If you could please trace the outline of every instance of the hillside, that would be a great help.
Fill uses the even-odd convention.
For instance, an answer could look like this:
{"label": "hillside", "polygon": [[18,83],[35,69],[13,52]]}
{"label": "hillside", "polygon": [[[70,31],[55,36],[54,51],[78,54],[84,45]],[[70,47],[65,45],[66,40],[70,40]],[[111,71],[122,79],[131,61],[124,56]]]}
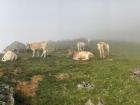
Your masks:
{"label": "hillside", "polygon": [[[61,46],[60,48],[58,43],[57,48],[54,52],[50,52],[46,59],[36,57],[34,58],[31,57],[31,53],[21,53],[17,56],[20,56],[20,59],[14,62],[8,62],[6,63],[0,62],[0,68],[5,74],[0,77],[0,81],[8,84],[11,86],[16,87],[17,80],[31,80],[32,76],[39,74],[44,76],[44,78],[39,84],[38,88],[36,92],[36,96],[32,98],[22,95],[18,90],[15,94],[16,101],[16,105],[84,105],[90,99],[97,105],[98,97],[100,97],[106,105],[140,105],[140,86],[139,82],[140,78],[131,76],[131,72],[135,68],[140,68],[140,44],[137,44],[125,42],[116,42],[110,41],[109,44],[110,44],[111,54],[109,58],[103,60],[96,57],[88,61],[74,61],[70,58],[66,56],[67,51],[69,47],[74,45],[74,43],[66,44],[61,44],[64,42],[59,42]],[[77,85],[82,81],[85,81],[94,84],[94,87],[90,89],[78,89]],[[61,73],[68,74],[67,78],[60,80],[55,76]],[[90,45],[89,49],[95,51],[95,45],[96,41],[92,41]],[[112,59],[114,61],[109,61],[108,59]]]}

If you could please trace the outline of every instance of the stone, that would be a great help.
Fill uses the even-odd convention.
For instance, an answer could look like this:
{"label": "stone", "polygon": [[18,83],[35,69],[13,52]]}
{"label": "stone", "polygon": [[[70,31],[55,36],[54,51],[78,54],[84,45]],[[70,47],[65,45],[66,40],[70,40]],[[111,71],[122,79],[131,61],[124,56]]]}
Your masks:
{"label": "stone", "polygon": [[98,98],[98,104],[96,105],[104,105],[103,100],[100,98]]}
{"label": "stone", "polygon": [[0,105],[14,105],[14,97],[13,94],[14,96],[14,91],[13,87],[8,86],[10,85],[4,84],[0,84]]}
{"label": "stone", "polygon": [[94,84],[93,84],[89,82],[88,82],[83,81],[76,86],[80,89],[86,88],[87,89],[93,89],[94,88]]}
{"label": "stone", "polygon": [[90,98],[85,104],[86,105],[94,105],[91,100]]}

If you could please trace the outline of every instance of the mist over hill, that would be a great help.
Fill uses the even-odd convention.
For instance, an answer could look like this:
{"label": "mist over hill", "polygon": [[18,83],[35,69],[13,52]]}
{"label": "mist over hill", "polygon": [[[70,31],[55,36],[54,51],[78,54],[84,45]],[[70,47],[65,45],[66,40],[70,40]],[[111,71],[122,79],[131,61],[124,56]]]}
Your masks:
{"label": "mist over hill", "polygon": [[33,0],[26,0],[22,1],[18,0],[0,0],[0,37],[1,35],[0,45],[1,45],[0,49],[1,51],[4,47],[17,40],[24,43],[32,41],[53,40],[58,41],[56,40],[74,39],[82,37],[89,39],[96,40],[114,40],[123,41],[136,42],[140,42],[140,29],[139,31],[140,23],[140,0]]}

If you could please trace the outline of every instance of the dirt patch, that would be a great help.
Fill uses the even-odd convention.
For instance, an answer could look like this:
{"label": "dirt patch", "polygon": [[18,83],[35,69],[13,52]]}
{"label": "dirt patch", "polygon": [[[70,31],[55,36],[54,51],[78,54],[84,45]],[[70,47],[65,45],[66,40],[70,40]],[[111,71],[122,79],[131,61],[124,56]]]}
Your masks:
{"label": "dirt patch", "polygon": [[68,73],[60,73],[56,75],[54,75],[57,80],[64,80],[69,78],[69,77]]}
{"label": "dirt patch", "polygon": [[16,90],[20,91],[23,95],[27,96],[31,96],[32,97],[36,95],[36,91],[38,87],[39,81],[43,80],[44,77],[41,75],[35,75],[35,77],[34,75],[30,81],[17,81]]}
{"label": "dirt patch", "polygon": [[107,60],[106,58],[106,61],[111,62],[113,62],[113,59],[112,58],[108,58]]}
{"label": "dirt patch", "polygon": [[0,69],[0,79],[3,75],[4,76],[5,73],[4,70]]}

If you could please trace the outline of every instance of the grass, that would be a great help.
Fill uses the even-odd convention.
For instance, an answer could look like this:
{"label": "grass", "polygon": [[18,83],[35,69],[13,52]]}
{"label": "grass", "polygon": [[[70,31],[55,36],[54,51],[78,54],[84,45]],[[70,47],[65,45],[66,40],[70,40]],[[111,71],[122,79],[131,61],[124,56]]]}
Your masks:
{"label": "grass", "polygon": [[[65,51],[61,50],[57,50],[56,52],[51,53],[48,57],[44,59],[36,57],[37,58],[31,58],[31,53],[20,54],[21,59],[17,61],[13,62],[8,62],[6,63],[0,62],[0,68],[6,71],[6,75],[0,79],[1,81],[9,84],[15,88],[15,82],[12,81],[13,78],[17,80],[29,80],[33,75],[37,74],[41,74],[45,75],[44,80],[40,82],[39,87],[37,91],[37,96],[33,98],[27,98],[23,97],[17,93],[16,96],[16,105],[84,105],[86,101],[90,98],[97,105],[97,97],[101,97],[106,105],[140,105],[140,84],[130,77],[130,71],[135,68],[140,67],[140,47],[139,49],[140,44],[124,43],[117,43],[120,45],[116,46],[117,42],[110,42],[111,48],[111,56],[109,57],[113,59],[112,63],[106,59],[102,60],[97,57],[88,61],[74,61],[65,55],[66,49]],[[89,81],[95,85],[95,87],[89,90],[85,89],[80,89],[82,90],[77,89],[77,84],[81,81]],[[53,76],[59,73],[69,73],[69,78],[65,80],[59,81]],[[16,68],[20,71],[16,74],[13,73]]]}

